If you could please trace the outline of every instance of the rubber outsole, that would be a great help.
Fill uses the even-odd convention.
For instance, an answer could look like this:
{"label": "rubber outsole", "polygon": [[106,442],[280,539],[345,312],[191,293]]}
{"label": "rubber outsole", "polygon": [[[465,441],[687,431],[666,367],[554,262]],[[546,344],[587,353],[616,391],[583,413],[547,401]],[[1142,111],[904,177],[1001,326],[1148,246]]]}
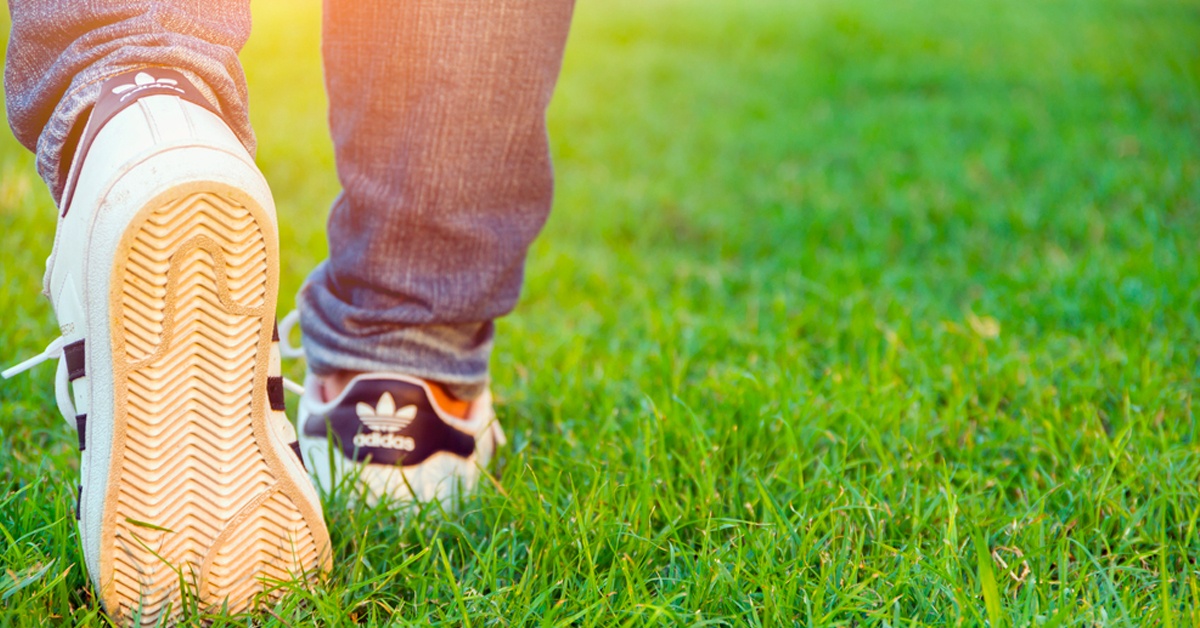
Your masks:
{"label": "rubber outsole", "polygon": [[311,576],[329,568],[329,540],[318,505],[305,496],[281,457],[294,455],[272,441],[267,386],[278,279],[277,242],[273,222],[260,205],[234,188],[216,184],[195,183],[181,186],[147,204],[126,229],[114,260],[109,296],[114,386],[113,438],[100,540],[100,596],[108,613],[120,622],[153,625],[188,608],[247,611],[264,591],[273,598],[276,583]]}

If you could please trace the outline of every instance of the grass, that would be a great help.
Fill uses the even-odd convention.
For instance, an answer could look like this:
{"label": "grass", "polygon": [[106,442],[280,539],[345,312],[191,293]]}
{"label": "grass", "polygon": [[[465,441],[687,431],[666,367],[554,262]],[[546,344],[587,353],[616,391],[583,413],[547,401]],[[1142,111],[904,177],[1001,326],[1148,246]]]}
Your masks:
{"label": "grass", "polygon": [[[335,573],[313,593],[296,592],[254,618],[210,617],[214,625],[562,625],[722,624],[1079,626],[1200,624],[1200,456],[1195,399],[1200,385],[1200,8],[1185,0],[1069,0],[955,3],[915,0],[697,2],[613,0],[580,4],[550,122],[559,180],[555,214],[532,251],[523,302],[500,326],[493,381],[511,441],[494,471],[505,489],[486,488],[459,517],[427,513],[402,521],[379,510],[348,510],[336,496],[326,507],[336,546]],[[54,411],[50,365],[0,386],[0,622],[23,625],[102,622],[81,562],[73,520],[75,438]],[[324,253],[323,218],[337,187],[324,126],[315,3],[256,3],[256,34],[245,53],[262,166],[276,189],[284,230],[284,293],[290,294]],[[48,303],[35,297],[54,228],[54,213],[26,154],[9,138],[0,142],[0,243],[6,255],[0,289],[8,363],[39,349],[56,333]]]}

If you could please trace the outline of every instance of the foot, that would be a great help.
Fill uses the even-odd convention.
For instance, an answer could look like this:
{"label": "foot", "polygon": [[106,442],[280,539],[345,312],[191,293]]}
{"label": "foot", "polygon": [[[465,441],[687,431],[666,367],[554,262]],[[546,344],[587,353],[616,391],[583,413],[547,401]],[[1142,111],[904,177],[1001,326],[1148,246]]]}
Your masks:
{"label": "foot", "polygon": [[310,576],[330,567],[329,539],[317,497],[299,458],[293,430],[284,413],[274,322],[278,280],[278,237],[273,203],[268,187],[241,143],[180,73],[152,67],[107,81],[82,138],[69,176],[54,251],[48,263],[47,288],[63,333],[58,385],[60,406],[78,428],[82,462],[77,517],[89,574],[107,612],[120,624],[171,623],[188,609],[246,611],[272,581]]}
{"label": "foot", "polygon": [[471,402],[455,401],[438,385],[414,377],[390,373],[364,373],[351,375],[348,381],[338,377],[320,380],[310,374],[299,408],[300,446],[307,466],[322,489],[330,493],[339,482],[347,481],[355,498],[362,496],[370,504],[386,499],[399,503],[440,501],[445,508],[452,509],[461,498],[473,490],[498,445],[504,444],[504,435],[494,415],[489,391]]}

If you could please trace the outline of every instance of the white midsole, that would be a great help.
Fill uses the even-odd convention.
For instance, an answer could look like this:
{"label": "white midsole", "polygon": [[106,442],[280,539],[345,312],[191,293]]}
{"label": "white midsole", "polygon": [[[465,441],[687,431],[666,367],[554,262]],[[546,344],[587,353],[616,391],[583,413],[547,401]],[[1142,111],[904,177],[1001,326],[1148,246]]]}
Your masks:
{"label": "white midsole", "polygon": [[[331,448],[329,439],[307,436],[301,431],[299,442],[305,463],[317,484],[326,495],[347,489],[351,503],[363,496],[368,504],[376,504],[383,498],[398,503],[439,501],[448,509],[453,509],[462,499],[473,491],[481,475],[481,470],[475,453],[466,458],[447,452],[438,452],[416,465],[402,466],[356,462],[349,459],[336,447]],[[494,447],[493,443],[477,442],[477,447]],[[488,435],[479,440],[492,441],[489,428]]]}

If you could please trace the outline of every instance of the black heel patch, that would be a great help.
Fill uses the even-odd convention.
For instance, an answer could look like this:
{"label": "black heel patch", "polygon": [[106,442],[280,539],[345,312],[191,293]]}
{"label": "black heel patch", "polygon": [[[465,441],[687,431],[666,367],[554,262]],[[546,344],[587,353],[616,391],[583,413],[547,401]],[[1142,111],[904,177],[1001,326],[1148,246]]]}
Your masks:
{"label": "black heel patch", "polygon": [[331,430],[343,455],[357,462],[404,466],[415,465],[442,451],[466,459],[476,451],[474,437],[451,426],[439,416],[423,387],[417,384],[388,378],[357,379],[338,405],[331,409],[328,415],[312,415],[301,428],[307,436],[323,440],[327,439]]}

